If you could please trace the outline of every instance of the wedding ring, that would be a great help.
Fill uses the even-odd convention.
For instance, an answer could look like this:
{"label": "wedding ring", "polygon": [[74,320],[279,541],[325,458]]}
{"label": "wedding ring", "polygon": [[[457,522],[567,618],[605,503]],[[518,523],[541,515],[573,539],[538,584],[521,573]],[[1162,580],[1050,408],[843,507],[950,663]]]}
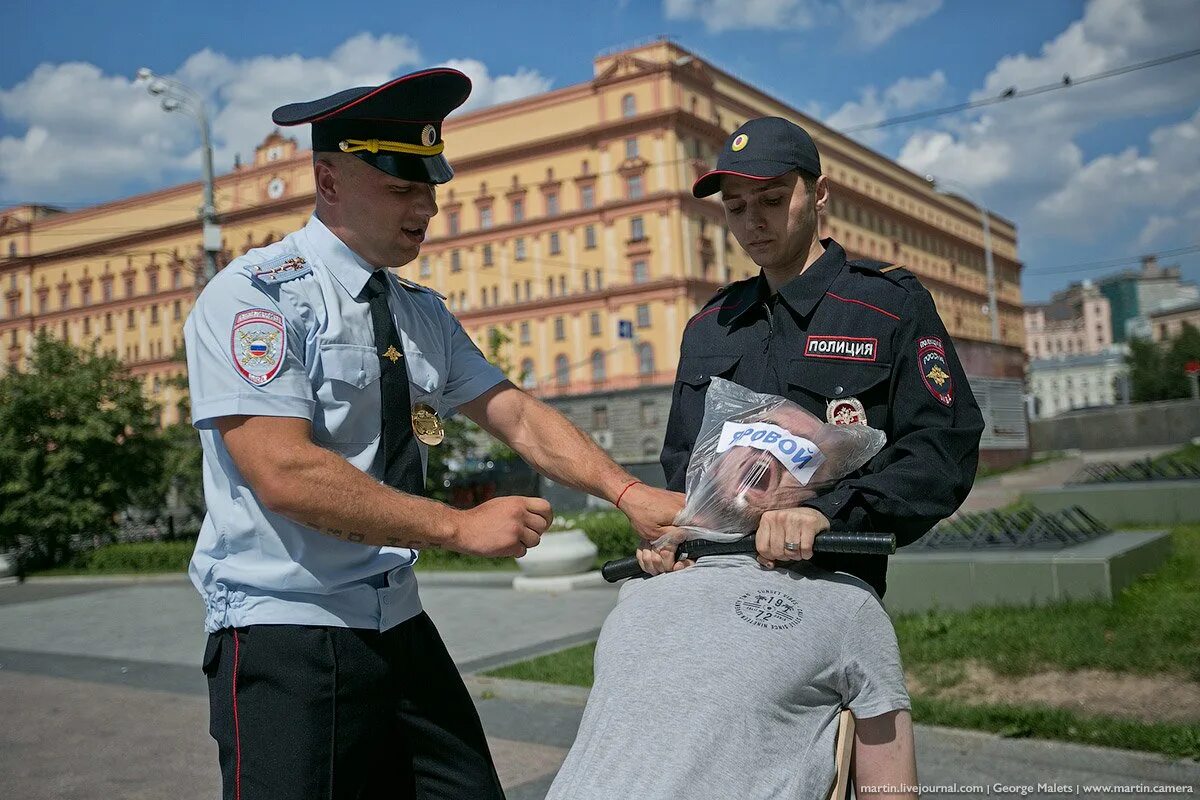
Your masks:
{"label": "wedding ring", "polygon": [[790,552],[794,552],[800,549],[800,542],[791,542],[789,541],[784,543],[784,549]]}

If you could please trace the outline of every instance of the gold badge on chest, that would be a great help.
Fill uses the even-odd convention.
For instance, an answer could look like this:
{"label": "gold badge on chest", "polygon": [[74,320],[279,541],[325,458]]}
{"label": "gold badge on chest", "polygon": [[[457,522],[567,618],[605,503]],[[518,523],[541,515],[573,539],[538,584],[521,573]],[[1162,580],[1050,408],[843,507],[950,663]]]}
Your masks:
{"label": "gold badge on chest", "polygon": [[827,407],[827,421],[831,424],[840,425],[867,424],[867,419],[863,403],[855,397],[829,400]]}
{"label": "gold badge on chest", "polygon": [[418,440],[429,446],[439,445],[444,439],[445,433],[442,423],[435,410],[426,403],[416,403],[412,409],[412,423],[414,432]]}

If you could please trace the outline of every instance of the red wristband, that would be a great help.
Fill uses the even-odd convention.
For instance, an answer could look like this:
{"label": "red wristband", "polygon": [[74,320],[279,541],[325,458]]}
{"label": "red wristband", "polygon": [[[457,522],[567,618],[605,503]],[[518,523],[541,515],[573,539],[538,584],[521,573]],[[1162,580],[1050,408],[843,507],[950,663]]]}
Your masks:
{"label": "red wristband", "polygon": [[621,500],[626,492],[635,485],[643,483],[642,481],[638,480],[634,480],[625,486],[619,494],[617,499],[615,505],[619,510]]}

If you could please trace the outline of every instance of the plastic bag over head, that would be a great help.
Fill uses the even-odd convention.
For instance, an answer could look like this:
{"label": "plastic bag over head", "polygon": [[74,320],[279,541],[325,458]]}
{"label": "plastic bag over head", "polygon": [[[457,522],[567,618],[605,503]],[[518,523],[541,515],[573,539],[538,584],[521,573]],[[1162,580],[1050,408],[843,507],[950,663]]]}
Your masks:
{"label": "plastic bag over head", "polygon": [[822,422],[790,400],[774,395],[757,393],[732,382],[714,377],[706,394],[704,419],[687,470],[685,505],[674,522],[687,530],[687,537],[731,542],[757,530],[762,513],[771,509],[794,508],[866,464],[886,444],[886,434],[865,424],[835,425]]}

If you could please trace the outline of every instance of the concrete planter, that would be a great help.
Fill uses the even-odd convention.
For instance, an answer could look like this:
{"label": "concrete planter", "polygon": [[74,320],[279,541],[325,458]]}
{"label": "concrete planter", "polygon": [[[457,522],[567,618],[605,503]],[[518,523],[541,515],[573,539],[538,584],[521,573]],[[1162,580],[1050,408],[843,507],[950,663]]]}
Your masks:
{"label": "concrete planter", "polygon": [[17,572],[16,552],[0,552],[0,578],[7,578],[15,576]]}
{"label": "concrete planter", "polygon": [[592,569],[598,552],[597,547],[590,541],[582,530],[569,530],[546,533],[538,546],[528,551],[526,555],[515,560],[523,576],[537,578],[573,575],[587,572]]}

